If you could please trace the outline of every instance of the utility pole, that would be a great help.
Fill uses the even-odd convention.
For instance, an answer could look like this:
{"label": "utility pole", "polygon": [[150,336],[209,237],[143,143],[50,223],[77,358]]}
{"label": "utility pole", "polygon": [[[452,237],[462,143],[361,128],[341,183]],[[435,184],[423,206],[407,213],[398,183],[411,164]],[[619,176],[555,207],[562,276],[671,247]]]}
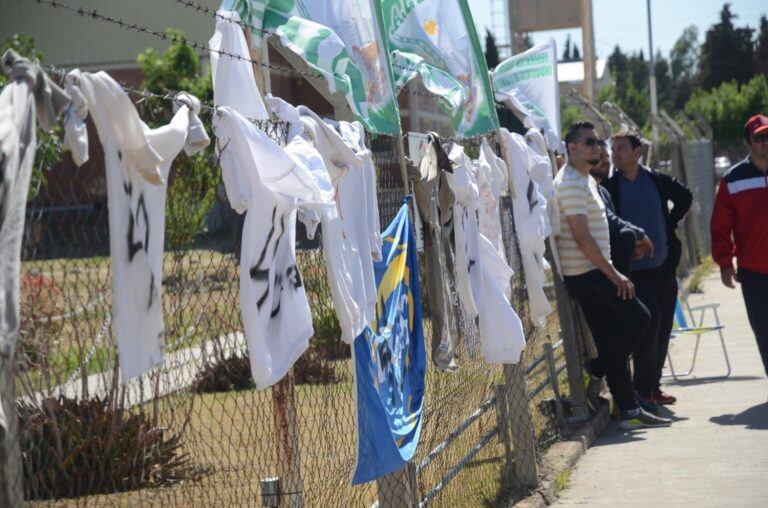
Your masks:
{"label": "utility pole", "polygon": [[592,0],[581,0],[581,6],[580,10],[582,33],[583,57],[584,74],[583,91],[583,95],[593,102],[597,100],[596,85],[596,60],[594,30],[592,10]]}
{"label": "utility pole", "polygon": [[[647,0],[647,17],[649,41],[650,87],[651,112],[652,118],[656,118],[658,114],[657,92],[653,43],[652,27],[651,0]],[[658,143],[658,130],[654,122],[653,125],[653,141]]]}

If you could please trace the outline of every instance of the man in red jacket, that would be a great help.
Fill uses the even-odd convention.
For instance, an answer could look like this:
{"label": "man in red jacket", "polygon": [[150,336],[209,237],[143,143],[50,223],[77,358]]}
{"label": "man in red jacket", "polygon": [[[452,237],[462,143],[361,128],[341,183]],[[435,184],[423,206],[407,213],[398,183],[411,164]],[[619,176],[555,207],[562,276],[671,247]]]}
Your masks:
{"label": "man in red jacket", "polygon": [[[757,114],[748,120],[744,128],[745,141],[749,153],[748,157],[731,168],[725,175],[719,187],[711,220],[712,255],[715,262],[719,265],[723,284],[734,289],[734,281],[740,282],[750,323],[754,331],[763,363],[768,375],[768,117]],[[733,256],[737,259],[738,275],[733,266]]]}

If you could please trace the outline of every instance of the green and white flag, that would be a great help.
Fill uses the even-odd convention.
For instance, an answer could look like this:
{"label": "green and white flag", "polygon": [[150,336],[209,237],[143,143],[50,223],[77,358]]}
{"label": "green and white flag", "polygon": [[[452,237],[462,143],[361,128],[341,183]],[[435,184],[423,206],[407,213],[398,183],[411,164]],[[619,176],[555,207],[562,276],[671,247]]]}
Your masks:
{"label": "green and white flag", "polygon": [[254,46],[261,47],[266,33],[278,35],[282,44],[303,59],[311,69],[321,75],[327,83],[331,94],[341,93],[357,118],[370,133],[399,134],[401,130],[399,112],[386,41],[378,12],[379,1],[370,0],[224,0],[221,9],[236,11],[245,22],[253,27],[252,31]]}
{"label": "green and white flag", "polygon": [[559,89],[557,73],[557,53],[555,39],[550,39],[508,59],[498,65],[492,74],[493,86],[496,100],[519,112],[523,116],[526,127],[543,130],[550,148],[555,149],[561,145],[561,129]]}
{"label": "green and white flag", "polygon": [[384,28],[392,54],[392,64],[398,89],[417,75],[421,76],[425,87],[440,98],[439,102],[452,117],[454,128],[461,137],[486,133],[499,127],[487,67],[468,5],[466,0],[378,0],[381,4]]}

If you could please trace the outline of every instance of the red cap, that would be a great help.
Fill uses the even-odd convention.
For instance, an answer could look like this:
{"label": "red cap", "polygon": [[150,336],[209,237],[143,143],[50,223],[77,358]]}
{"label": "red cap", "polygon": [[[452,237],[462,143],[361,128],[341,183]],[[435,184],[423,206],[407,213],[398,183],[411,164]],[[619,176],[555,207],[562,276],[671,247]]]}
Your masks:
{"label": "red cap", "polygon": [[750,136],[760,133],[764,132],[768,132],[768,117],[762,114],[758,114],[751,117],[746,123],[745,128]]}

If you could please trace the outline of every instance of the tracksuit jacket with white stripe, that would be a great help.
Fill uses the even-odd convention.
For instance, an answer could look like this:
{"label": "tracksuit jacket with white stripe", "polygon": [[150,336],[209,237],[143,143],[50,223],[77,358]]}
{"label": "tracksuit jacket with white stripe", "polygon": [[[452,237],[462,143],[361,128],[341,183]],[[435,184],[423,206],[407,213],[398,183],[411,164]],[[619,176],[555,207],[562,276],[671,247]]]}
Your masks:
{"label": "tracksuit jacket with white stripe", "polygon": [[721,182],[717,193],[710,226],[712,242],[712,256],[716,263],[722,267],[733,267],[732,260],[736,255],[739,268],[759,273],[768,274],[768,176],[753,165],[750,159],[746,158],[728,171]]}

